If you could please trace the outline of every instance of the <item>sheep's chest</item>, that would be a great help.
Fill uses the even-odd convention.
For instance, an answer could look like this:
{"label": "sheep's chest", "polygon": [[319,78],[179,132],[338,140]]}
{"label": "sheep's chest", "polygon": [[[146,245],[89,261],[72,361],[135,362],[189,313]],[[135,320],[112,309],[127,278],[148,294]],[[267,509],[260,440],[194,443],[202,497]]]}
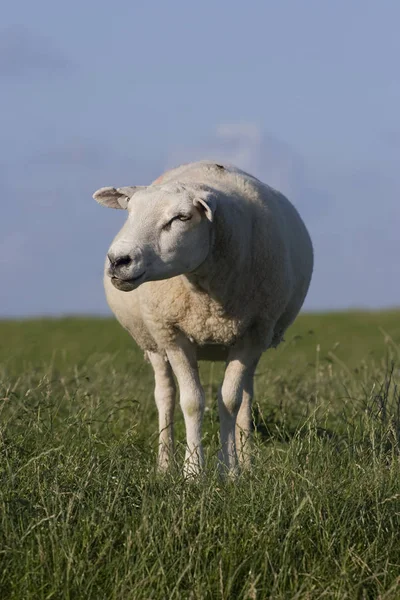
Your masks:
{"label": "sheep's chest", "polygon": [[143,285],[142,304],[142,314],[153,336],[157,341],[159,345],[167,344],[171,337],[176,335],[177,330],[181,331],[197,344],[201,346],[213,344],[224,346],[231,346],[241,336],[247,325],[244,318],[236,317],[228,314],[222,305],[205,292],[194,291],[182,283],[177,277],[170,280],[157,282],[157,285]]}
{"label": "sheep's chest", "polygon": [[195,296],[189,300],[185,313],[177,324],[178,328],[182,330],[186,335],[200,345],[211,344],[215,344],[229,346],[233,344],[240,334],[244,324],[238,319],[228,315],[220,304],[205,294],[204,297]]}

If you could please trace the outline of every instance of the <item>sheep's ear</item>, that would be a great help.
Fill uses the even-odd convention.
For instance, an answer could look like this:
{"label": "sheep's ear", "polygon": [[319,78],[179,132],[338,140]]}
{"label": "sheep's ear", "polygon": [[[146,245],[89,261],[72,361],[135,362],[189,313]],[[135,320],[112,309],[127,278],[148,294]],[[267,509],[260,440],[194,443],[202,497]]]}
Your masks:
{"label": "sheep's ear", "polygon": [[208,193],[203,196],[196,196],[193,201],[194,206],[196,206],[200,211],[204,213],[207,219],[212,223],[214,215],[216,208],[216,200],[215,195],[211,193]]}
{"label": "sheep's ear", "polygon": [[135,193],[141,189],[145,189],[145,186],[129,186],[120,188],[108,187],[101,188],[93,194],[93,198],[100,204],[109,208],[126,209],[129,201]]}

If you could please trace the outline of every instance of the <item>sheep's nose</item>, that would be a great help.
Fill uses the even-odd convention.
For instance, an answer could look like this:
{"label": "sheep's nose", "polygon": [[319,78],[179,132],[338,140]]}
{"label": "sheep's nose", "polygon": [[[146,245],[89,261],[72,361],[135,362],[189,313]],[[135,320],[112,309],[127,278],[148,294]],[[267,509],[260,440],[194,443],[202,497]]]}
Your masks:
{"label": "sheep's nose", "polygon": [[108,259],[109,259],[112,270],[115,270],[121,267],[128,266],[131,264],[132,260],[130,256],[128,255],[119,255],[117,256],[111,253],[108,253]]}

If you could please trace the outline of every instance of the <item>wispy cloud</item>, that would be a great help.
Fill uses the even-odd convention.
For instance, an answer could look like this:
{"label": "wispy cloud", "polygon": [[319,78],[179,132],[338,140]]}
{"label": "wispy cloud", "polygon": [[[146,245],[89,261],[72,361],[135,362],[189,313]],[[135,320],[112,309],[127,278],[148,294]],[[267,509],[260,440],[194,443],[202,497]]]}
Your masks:
{"label": "wispy cloud", "polygon": [[15,78],[25,77],[34,74],[51,75],[68,72],[73,69],[73,64],[56,46],[51,40],[25,28],[15,26],[6,29],[0,30],[0,76],[4,77]]}
{"label": "wispy cloud", "polygon": [[289,196],[302,211],[312,212],[313,216],[318,214],[321,203],[320,197],[327,195],[315,190],[310,193],[311,184],[308,178],[307,168],[303,159],[296,151],[287,144],[265,132],[255,124],[243,122],[241,123],[220,124],[213,133],[204,139],[198,145],[187,148],[183,147],[172,149],[169,158],[169,166],[183,162],[208,158],[214,160],[233,164],[252,174]]}

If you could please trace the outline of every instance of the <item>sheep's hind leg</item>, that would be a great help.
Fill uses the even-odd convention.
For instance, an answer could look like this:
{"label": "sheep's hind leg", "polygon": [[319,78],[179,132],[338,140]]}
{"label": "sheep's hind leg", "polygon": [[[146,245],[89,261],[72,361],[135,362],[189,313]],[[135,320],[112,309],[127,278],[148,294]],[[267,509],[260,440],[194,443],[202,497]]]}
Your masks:
{"label": "sheep's hind leg", "polygon": [[244,469],[250,467],[251,447],[252,421],[252,407],[254,375],[258,360],[256,361],[251,368],[248,369],[244,377],[242,399],[241,405],[237,417],[235,431],[235,436],[236,450],[239,463]]}
{"label": "sheep's hind leg", "polygon": [[154,394],[159,416],[159,440],[158,467],[160,471],[166,471],[172,462],[174,450],[174,415],[176,388],[171,367],[168,361],[161,355],[157,353],[149,352],[147,354],[154,370],[155,384]]}
{"label": "sheep's hind leg", "polygon": [[205,404],[205,395],[199,379],[196,351],[195,347],[188,340],[182,336],[177,345],[167,350],[167,355],[178,382],[180,393],[180,402],[185,422],[187,443],[185,457],[184,472],[186,476],[194,476],[200,473],[204,465],[204,455],[201,438],[202,432],[202,426]]}
{"label": "sheep's hind leg", "polygon": [[[252,383],[255,367],[262,353],[243,342],[240,346],[232,348],[229,355],[223,383],[219,395],[219,406],[221,449],[219,458],[222,468],[231,476],[236,476],[238,469],[238,461],[236,445],[237,435],[236,425],[238,416],[240,414],[238,425],[245,435],[238,448],[240,461],[249,462],[246,457],[249,442],[248,435],[251,424],[251,403]],[[245,403],[241,409],[243,398]]]}

